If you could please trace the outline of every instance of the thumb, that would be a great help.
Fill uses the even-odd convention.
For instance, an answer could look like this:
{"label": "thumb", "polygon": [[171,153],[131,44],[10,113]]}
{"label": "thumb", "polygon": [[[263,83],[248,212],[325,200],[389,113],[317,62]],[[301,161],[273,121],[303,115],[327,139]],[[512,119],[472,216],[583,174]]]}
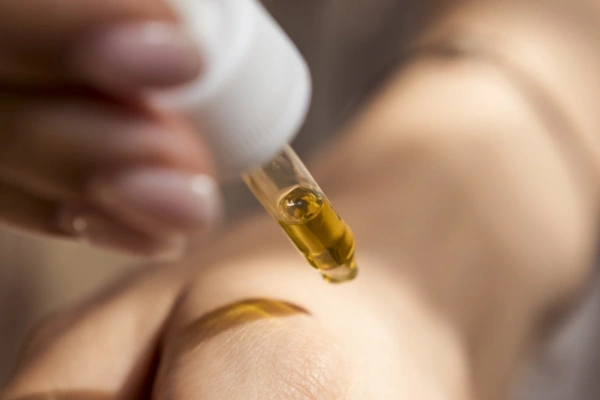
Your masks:
{"label": "thumb", "polygon": [[39,80],[90,84],[98,88],[124,92],[150,86],[168,86],[183,83],[195,77],[199,71],[199,58],[192,44],[177,27],[174,14],[164,0],[5,0],[0,3],[0,79],[6,84],[30,84]]}

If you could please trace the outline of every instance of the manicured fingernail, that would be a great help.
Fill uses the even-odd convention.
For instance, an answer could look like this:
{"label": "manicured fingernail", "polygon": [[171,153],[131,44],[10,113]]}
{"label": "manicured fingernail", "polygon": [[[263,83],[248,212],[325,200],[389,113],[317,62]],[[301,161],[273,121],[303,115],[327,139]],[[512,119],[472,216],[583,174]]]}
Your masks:
{"label": "manicured fingernail", "polygon": [[57,223],[61,231],[70,236],[93,245],[137,256],[141,256],[159,262],[172,262],[181,259],[185,252],[187,243],[185,237],[179,236],[165,237],[160,239],[153,239],[132,230],[114,221],[95,213],[69,208],[63,208],[57,217]]}
{"label": "manicured fingernail", "polygon": [[91,184],[91,194],[94,201],[107,212],[111,213],[145,231],[184,232],[196,232],[205,230],[215,224],[221,217],[221,199],[216,181],[207,175],[192,175],[165,169],[151,168],[128,171],[106,178],[99,179]]}
{"label": "manicured fingernail", "polygon": [[74,50],[73,65],[77,72],[83,74],[83,78],[110,89],[125,90],[164,87],[182,84],[193,79],[200,73],[201,59],[197,48],[189,37],[174,24],[155,22],[149,22],[114,27],[96,34],[84,41]]}

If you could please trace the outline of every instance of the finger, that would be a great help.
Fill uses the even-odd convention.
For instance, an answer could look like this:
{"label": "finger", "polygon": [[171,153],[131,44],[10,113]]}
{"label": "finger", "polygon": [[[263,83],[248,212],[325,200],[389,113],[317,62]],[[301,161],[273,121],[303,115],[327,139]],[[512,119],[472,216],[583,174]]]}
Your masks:
{"label": "finger", "polygon": [[139,93],[150,88],[161,88],[183,84],[198,76],[200,72],[201,58],[193,41],[177,25],[157,22],[145,22],[125,25],[114,25],[92,32],[87,39],[73,49],[70,59],[70,65],[73,76],[98,87],[126,97]]}
{"label": "finger", "polygon": [[70,207],[38,197],[13,186],[0,182],[0,224],[31,233],[49,235],[76,240],[115,251],[124,252],[130,255],[137,255],[163,261],[168,261],[180,258],[184,251],[186,243],[183,238],[163,234],[151,236],[138,232],[97,210]]}
{"label": "finger", "polygon": [[56,218],[58,207],[55,202],[49,201],[33,195],[13,186],[0,182],[0,222],[6,225],[14,226],[24,230],[38,233],[65,236],[68,234],[58,227]]}
{"label": "finger", "polygon": [[161,330],[181,290],[183,276],[171,268],[160,268],[135,275],[118,287],[95,299],[85,306],[53,318],[44,324],[32,338],[25,350],[17,372],[0,396],[3,400],[24,399],[127,399],[142,398],[146,390],[145,386],[151,378],[156,349]]}
{"label": "finger", "polygon": [[332,287],[319,280],[293,253],[279,252],[256,254],[253,247],[285,248],[286,244],[277,240],[281,235],[268,226],[253,222],[218,246],[211,246],[210,251],[217,254],[239,243],[249,242],[247,251],[241,250],[235,259],[203,268],[201,275],[192,285],[175,313],[165,340],[165,346],[154,395],[159,399],[221,399],[332,399],[393,398],[404,397],[418,399],[440,398],[461,399],[467,390],[464,361],[452,331],[406,288],[399,289],[383,272],[381,263],[363,258],[361,264],[365,273],[355,282],[349,285]]}
{"label": "finger", "polygon": [[55,220],[61,231],[78,240],[93,245],[132,255],[151,259],[157,262],[172,262],[180,260],[187,249],[187,240],[185,236],[158,231],[151,234],[144,233],[134,229],[120,221],[113,218],[101,211],[83,207],[67,207],[60,208]]}
{"label": "finger", "polygon": [[60,203],[84,203],[90,201],[115,217],[125,220],[134,228],[150,231],[160,229],[174,231],[195,231],[208,226],[219,214],[219,199],[217,186],[211,176],[212,170],[210,158],[196,134],[182,123],[168,117],[144,115],[121,109],[112,103],[90,99],[85,100],[69,97],[27,98],[0,96],[0,141],[4,144],[0,149],[0,176],[27,191]]}
{"label": "finger", "polygon": [[6,81],[38,79],[43,80],[66,80],[81,79],[98,85],[123,91],[138,89],[142,87],[180,84],[196,76],[200,65],[196,49],[174,23],[173,13],[163,0],[94,0],[83,2],[70,0],[60,1],[30,0],[5,0],[0,5],[0,47],[4,50],[0,55],[0,74]]}

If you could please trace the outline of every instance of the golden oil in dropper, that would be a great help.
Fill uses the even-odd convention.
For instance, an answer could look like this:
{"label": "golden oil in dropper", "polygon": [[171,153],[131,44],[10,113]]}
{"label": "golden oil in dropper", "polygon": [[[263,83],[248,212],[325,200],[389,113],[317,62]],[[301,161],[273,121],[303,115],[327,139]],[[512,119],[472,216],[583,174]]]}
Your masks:
{"label": "golden oil in dropper", "polygon": [[278,221],[289,237],[311,265],[319,270],[326,280],[333,283],[340,283],[354,279],[357,274],[354,252],[355,244],[352,232],[334,210],[325,196],[306,187],[296,186],[281,197],[278,209]]}
{"label": "golden oil in dropper", "polygon": [[274,159],[262,166],[243,175],[246,184],[269,213],[280,225],[297,248],[304,256],[310,265],[319,270],[326,281],[333,283],[344,283],[357,277],[357,268],[355,260],[355,244],[352,231],[333,209],[330,203],[302,162],[292,149],[288,145]]}

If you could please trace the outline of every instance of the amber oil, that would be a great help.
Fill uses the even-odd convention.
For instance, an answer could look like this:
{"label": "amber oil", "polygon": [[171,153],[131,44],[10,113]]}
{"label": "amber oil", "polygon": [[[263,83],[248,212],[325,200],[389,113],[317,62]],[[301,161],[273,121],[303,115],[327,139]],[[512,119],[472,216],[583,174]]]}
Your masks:
{"label": "amber oil", "polygon": [[278,213],[277,220],[294,244],[312,266],[319,270],[326,281],[333,283],[341,283],[354,279],[357,274],[354,252],[355,248],[355,243],[352,231],[338,215],[324,195],[304,186],[295,186],[282,194],[278,203]]}
{"label": "amber oil", "polygon": [[247,185],[266,210],[282,227],[295,246],[304,256],[310,265],[319,270],[324,279],[331,283],[341,283],[353,280],[357,275],[357,268],[355,260],[355,244],[352,231],[333,209],[330,203],[300,159],[290,146],[286,146],[280,153],[268,162],[253,170],[246,172],[242,176]]}

